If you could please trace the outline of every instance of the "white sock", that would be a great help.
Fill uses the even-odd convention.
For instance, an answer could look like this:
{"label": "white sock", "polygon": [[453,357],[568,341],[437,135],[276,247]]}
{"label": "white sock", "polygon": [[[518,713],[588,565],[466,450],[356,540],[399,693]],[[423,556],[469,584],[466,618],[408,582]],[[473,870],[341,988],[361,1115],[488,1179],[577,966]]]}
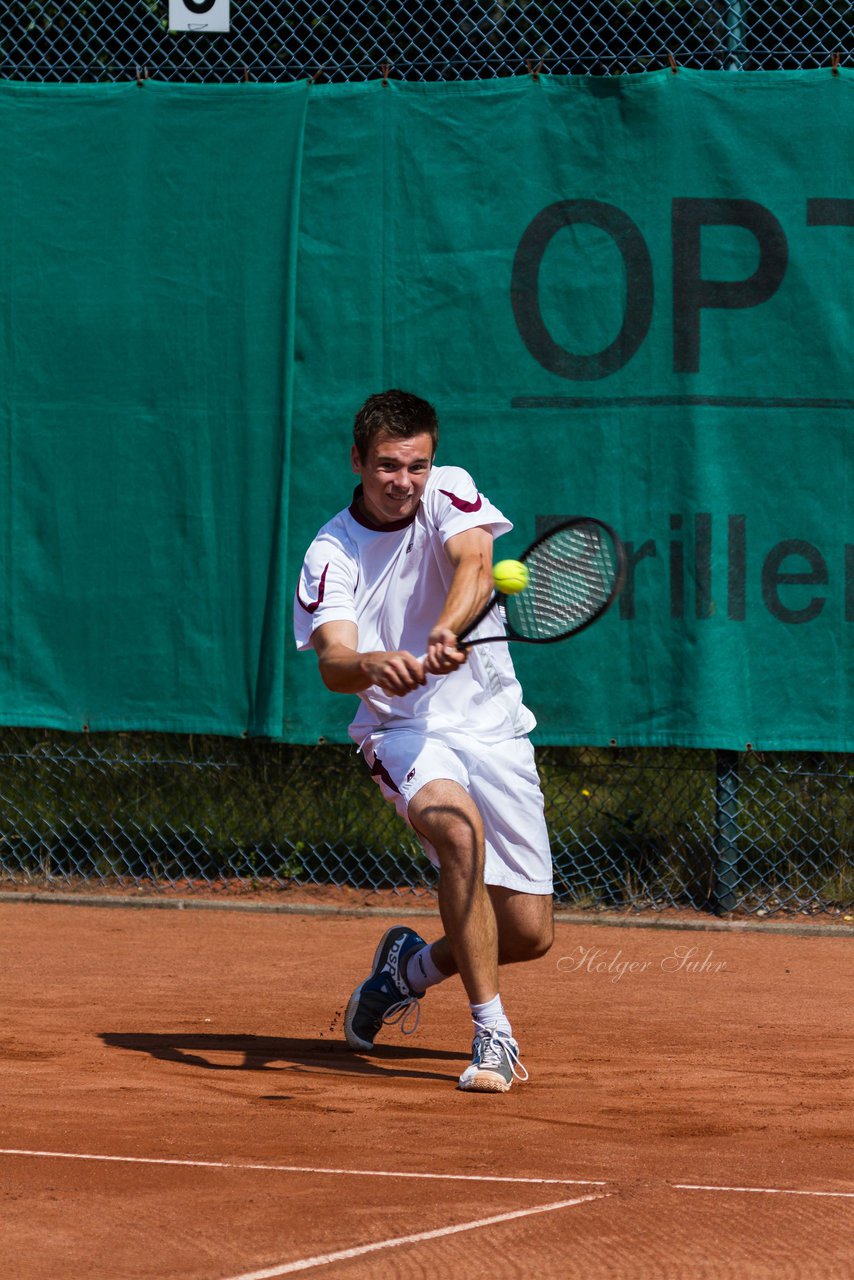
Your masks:
{"label": "white sock", "polygon": [[511,1026],[504,1011],[500,995],[496,994],[491,1000],[483,1003],[470,1003],[473,1020],[479,1025],[485,1027],[495,1027],[508,1035],[512,1035]]}
{"label": "white sock", "polygon": [[413,953],[407,962],[406,979],[411,989],[418,994],[423,994],[428,988],[445,980],[448,976],[438,969],[432,958],[431,946],[428,944]]}

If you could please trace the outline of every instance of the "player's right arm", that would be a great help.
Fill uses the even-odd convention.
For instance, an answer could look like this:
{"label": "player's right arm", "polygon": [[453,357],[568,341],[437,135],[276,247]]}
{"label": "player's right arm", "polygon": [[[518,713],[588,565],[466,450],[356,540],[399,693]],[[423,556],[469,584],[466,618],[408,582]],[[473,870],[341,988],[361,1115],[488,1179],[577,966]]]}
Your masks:
{"label": "player's right arm", "polygon": [[359,693],[375,684],[388,696],[402,696],[427,683],[423,662],[407,651],[378,651],[363,653],[358,651],[358,629],[356,624],[347,620],[338,620],[319,625],[312,634],[311,643],[317,654],[321,677],[327,688],[334,692],[347,693]]}

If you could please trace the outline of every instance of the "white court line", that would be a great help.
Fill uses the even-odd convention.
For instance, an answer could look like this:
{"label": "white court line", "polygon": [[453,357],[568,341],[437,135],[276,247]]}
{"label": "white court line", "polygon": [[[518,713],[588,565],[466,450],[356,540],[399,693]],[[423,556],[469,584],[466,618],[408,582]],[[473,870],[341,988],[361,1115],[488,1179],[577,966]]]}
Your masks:
{"label": "white court line", "polygon": [[854,1192],[776,1188],[728,1186],[689,1184],[671,1184],[675,1190],[685,1190],[715,1192],[748,1193],[775,1195],[787,1195],[817,1197],[844,1198],[854,1199]]}
{"label": "white court line", "polygon": [[[542,1178],[495,1175],[471,1175],[428,1172],[364,1170],[347,1168],[283,1165],[128,1156],[21,1149],[0,1149],[0,1156],[14,1156],[95,1161],[180,1167],[345,1176],[538,1185],[583,1186],[607,1187],[607,1180]],[[670,1183],[670,1187],[675,1190],[733,1193],[746,1193],[854,1199],[854,1192],[823,1190]]]}
{"label": "white court line", "polygon": [[550,1212],[605,1198],[607,1194],[591,1195],[521,1210],[513,1211],[461,1224],[394,1238],[311,1257],[234,1277],[230,1280],[267,1280],[339,1261],[348,1260],[378,1251],[445,1237],[536,1214]]}
{"label": "white court line", "polygon": [[537,1185],[583,1186],[607,1186],[605,1180],[519,1177],[494,1175],[468,1175],[444,1173],[385,1171],[322,1167],[173,1159],[18,1149],[0,1149],[0,1156],[16,1156],[97,1161],[199,1168],[212,1168],[239,1171],[244,1170],[289,1173],[406,1179],[440,1180]]}

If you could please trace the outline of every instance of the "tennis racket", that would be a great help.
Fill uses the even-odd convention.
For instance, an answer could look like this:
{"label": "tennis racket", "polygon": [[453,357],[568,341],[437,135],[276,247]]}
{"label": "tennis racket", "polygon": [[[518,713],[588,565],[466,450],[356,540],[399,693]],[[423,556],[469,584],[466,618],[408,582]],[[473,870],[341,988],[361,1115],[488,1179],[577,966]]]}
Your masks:
{"label": "tennis racket", "polygon": [[[519,593],[508,595],[497,592],[457,639],[462,648],[504,640],[543,644],[566,639],[586,629],[603,615],[618,596],[624,584],[626,572],[626,555],[620,539],[609,525],[593,517],[576,517],[550,529],[534,541],[520,557],[529,574],[528,586]],[[468,638],[496,605],[504,615],[506,629],[505,633]]]}

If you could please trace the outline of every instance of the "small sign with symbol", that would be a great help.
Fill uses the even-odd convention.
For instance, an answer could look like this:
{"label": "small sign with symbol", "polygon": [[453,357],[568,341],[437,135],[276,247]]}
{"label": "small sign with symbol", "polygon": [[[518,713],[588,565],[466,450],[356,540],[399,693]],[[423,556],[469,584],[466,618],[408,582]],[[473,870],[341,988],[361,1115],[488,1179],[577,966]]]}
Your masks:
{"label": "small sign with symbol", "polygon": [[169,30],[204,33],[211,32],[228,32],[230,28],[230,0],[169,0]]}

